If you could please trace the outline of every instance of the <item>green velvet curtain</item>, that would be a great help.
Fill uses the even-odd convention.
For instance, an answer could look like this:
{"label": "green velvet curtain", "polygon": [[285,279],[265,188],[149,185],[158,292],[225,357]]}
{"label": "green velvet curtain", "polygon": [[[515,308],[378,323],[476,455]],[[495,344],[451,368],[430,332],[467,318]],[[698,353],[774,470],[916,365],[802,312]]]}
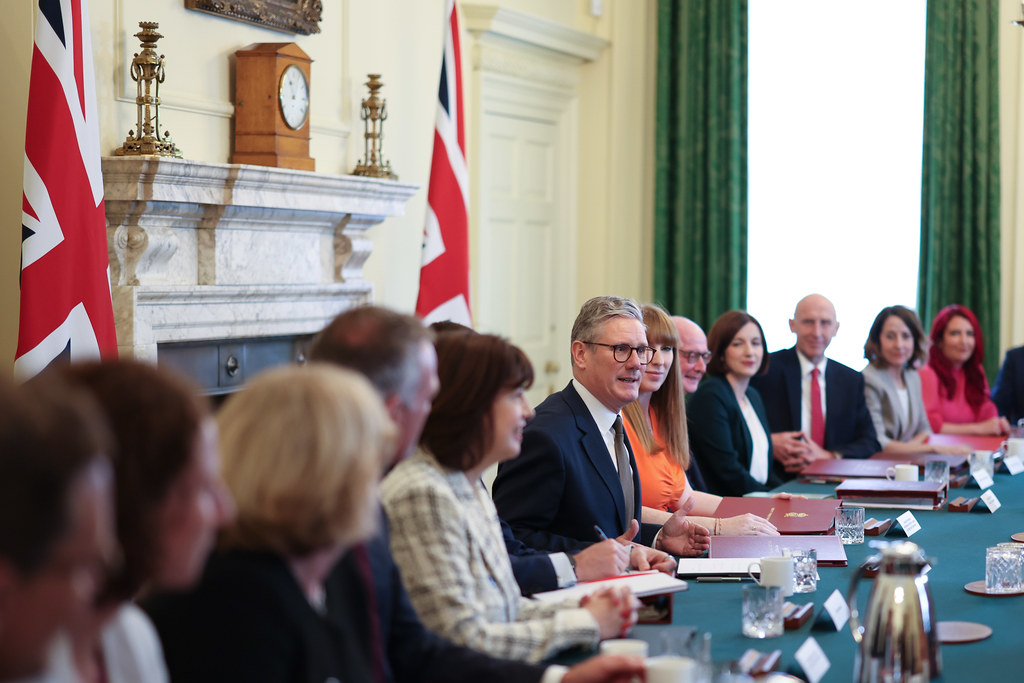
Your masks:
{"label": "green velvet curtain", "polygon": [[985,366],[991,380],[999,364],[1000,252],[1000,175],[998,109],[998,3],[991,0],[928,0],[927,6],[920,265],[918,307],[926,327],[939,309],[952,302],[966,305],[978,315],[987,348]]}
{"label": "green velvet curtain", "polygon": [[654,237],[654,287],[656,299],[673,313],[688,316],[706,328],[725,310],[746,307],[747,273],[747,0],[658,0],[658,94],[656,118],[656,147]]}

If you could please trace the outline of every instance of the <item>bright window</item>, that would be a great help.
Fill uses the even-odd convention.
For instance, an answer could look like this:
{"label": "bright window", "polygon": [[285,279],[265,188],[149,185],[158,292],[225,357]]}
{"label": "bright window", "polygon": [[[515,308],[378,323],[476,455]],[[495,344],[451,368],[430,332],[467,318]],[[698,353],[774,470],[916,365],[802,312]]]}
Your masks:
{"label": "bright window", "polygon": [[831,0],[749,0],[749,182],[748,309],[762,324],[770,351],[791,347],[795,340],[787,325],[796,302],[806,293],[819,292],[834,301],[841,327],[827,355],[858,370],[864,366],[863,345],[875,314],[886,305],[901,304],[916,308],[919,249],[925,26],[925,0],[867,0],[853,4]]}

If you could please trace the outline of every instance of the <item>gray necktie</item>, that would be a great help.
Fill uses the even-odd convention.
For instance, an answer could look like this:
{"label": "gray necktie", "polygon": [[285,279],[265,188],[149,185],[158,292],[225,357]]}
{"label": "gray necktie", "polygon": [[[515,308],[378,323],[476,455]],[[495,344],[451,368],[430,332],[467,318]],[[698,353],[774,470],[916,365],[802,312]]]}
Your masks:
{"label": "gray necktie", "polygon": [[629,522],[634,518],[634,495],[632,475],[628,452],[626,448],[621,415],[616,418],[613,426],[615,446],[615,455],[620,482],[623,492],[625,503],[625,519]]}

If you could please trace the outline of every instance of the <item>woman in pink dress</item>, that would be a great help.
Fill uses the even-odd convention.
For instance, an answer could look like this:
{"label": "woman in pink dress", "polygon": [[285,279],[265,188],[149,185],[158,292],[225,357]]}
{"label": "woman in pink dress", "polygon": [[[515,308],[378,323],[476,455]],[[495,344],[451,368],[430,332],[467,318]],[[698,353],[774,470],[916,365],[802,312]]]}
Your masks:
{"label": "woman in pink dress", "polygon": [[959,304],[952,304],[939,311],[932,323],[930,338],[932,343],[927,364],[920,371],[923,397],[932,431],[936,433],[976,435],[999,435],[1008,433],[1009,425],[1006,419],[998,416],[997,408],[989,398],[989,388],[982,364],[984,356],[984,342],[977,318],[971,310]]}

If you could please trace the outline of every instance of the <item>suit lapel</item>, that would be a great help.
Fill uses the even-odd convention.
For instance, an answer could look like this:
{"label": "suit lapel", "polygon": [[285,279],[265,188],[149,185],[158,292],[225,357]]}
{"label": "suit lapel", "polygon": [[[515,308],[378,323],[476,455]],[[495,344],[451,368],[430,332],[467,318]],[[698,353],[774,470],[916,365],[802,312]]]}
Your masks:
{"label": "suit lapel", "polygon": [[[625,529],[625,502],[617,472],[612,462],[606,443],[586,405],[570,382],[565,395],[567,403],[573,413],[579,434],[579,445],[596,471],[599,477],[615,501],[617,518],[620,529]],[[633,459],[627,439],[627,448],[630,452],[631,466]],[[634,473],[637,468],[633,465]]]}
{"label": "suit lapel", "polygon": [[783,374],[793,431],[800,431],[802,427],[802,413],[801,398],[802,380],[799,361],[795,347],[784,352],[784,370]]}

